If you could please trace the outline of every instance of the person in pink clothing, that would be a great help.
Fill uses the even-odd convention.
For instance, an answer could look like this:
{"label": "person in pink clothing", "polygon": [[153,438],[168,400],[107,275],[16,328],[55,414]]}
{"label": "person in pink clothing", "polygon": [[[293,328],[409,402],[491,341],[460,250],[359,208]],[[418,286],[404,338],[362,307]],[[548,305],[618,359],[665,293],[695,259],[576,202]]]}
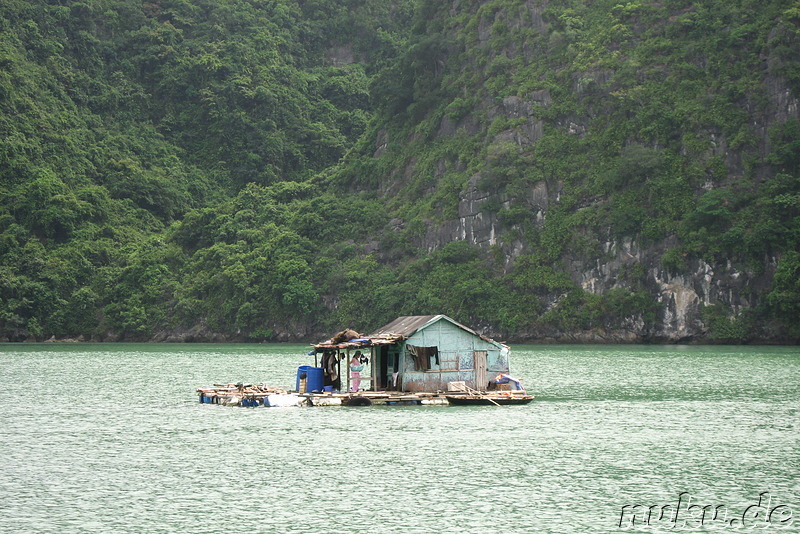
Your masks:
{"label": "person in pink clothing", "polygon": [[364,365],[361,361],[362,355],[360,351],[356,351],[349,363],[350,367],[351,375],[351,383],[350,392],[358,392],[360,388],[361,378],[360,372],[364,369]]}

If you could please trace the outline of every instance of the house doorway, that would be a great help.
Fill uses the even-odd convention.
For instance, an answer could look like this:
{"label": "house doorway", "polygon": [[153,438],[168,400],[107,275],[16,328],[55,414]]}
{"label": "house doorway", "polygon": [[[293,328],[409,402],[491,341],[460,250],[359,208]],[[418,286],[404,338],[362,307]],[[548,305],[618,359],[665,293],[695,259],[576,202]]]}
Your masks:
{"label": "house doorway", "polygon": [[376,387],[375,390],[387,390],[387,384],[389,352],[389,348],[386,344],[378,348],[378,361],[376,367],[378,374]]}

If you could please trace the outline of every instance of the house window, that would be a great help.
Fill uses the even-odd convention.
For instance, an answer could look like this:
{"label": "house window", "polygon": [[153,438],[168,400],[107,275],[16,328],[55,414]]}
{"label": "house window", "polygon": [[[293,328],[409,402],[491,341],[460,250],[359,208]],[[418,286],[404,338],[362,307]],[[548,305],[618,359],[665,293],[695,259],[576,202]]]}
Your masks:
{"label": "house window", "polygon": [[438,347],[425,347],[409,345],[406,345],[409,357],[411,358],[414,363],[414,369],[417,371],[429,371],[433,365],[440,367],[440,359]]}

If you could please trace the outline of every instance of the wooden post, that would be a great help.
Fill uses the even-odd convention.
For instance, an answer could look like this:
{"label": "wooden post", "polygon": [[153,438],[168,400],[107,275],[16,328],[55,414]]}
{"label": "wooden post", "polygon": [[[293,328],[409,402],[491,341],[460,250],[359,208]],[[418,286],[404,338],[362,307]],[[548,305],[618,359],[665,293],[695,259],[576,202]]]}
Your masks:
{"label": "wooden post", "polygon": [[376,347],[372,346],[370,349],[370,370],[371,381],[370,391],[377,391],[377,386],[376,361]]}
{"label": "wooden post", "polygon": [[347,348],[346,353],[346,374],[347,378],[346,383],[347,384],[346,391],[350,393],[351,385],[351,375],[349,362],[350,360],[350,350],[351,349]]}
{"label": "wooden post", "polygon": [[398,375],[398,382],[401,386],[401,392],[403,387],[402,382],[403,370],[405,369],[406,363],[406,356],[407,352],[405,343],[401,344],[398,344],[399,355],[398,362],[398,367],[397,371]]}

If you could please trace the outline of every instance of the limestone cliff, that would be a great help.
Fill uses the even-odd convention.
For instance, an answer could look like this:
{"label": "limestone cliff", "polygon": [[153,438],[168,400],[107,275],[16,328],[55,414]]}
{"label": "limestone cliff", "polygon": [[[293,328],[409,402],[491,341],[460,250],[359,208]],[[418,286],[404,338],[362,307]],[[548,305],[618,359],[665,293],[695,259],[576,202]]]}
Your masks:
{"label": "limestone cliff", "polygon": [[[567,275],[574,287],[530,287],[529,299],[539,302],[540,317],[559,309],[578,288],[585,295],[569,305],[578,307],[609,294],[646,295],[650,303],[637,310],[619,310],[569,329],[563,321],[531,321],[510,333],[488,322],[482,326],[493,335],[509,335],[522,340],[593,341],[785,341],[794,339],[770,312],[767,297],[783,255],[794,248],[798,216],[798,160],[790,133],[798,123],[798,82],[787,47],[798,45],[798,17],[789,2],[773,1],[737,8],[718,2],[708,6],[687,2],[579,2],[535,0],[512,2],[454,0],[450,2],[424,2],[418,17],[414,44],[398,67],[385,78],[391,93],[385,119],[359,157],[377,171],[377,191],[390,205],[421,204],[414,209],[395,208],[394,231],[412,226],[414,244],[429,254],[454,241],[464,241],[502,259],[506,276],[539,265]],[[772,211],[776,195],[785,195],[781,210]]]}

